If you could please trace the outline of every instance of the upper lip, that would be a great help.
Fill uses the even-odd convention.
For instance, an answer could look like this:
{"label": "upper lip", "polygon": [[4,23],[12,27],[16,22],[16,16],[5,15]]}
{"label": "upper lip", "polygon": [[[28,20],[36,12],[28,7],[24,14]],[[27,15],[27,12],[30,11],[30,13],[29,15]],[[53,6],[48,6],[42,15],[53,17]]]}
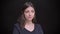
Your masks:
{"label": "upper lip", "polygon": [[31,18],[30,16],[29,18]]}

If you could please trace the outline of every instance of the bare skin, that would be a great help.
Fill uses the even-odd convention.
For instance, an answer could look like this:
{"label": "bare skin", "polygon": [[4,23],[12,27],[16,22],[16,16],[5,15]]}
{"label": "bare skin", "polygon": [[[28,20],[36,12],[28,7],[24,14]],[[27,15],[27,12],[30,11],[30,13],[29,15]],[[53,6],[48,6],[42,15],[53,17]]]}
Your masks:
{"label": "bare skin", "polygon": [[34,31],[35,26],[33,22],[32,24],[32,19],[34,18],[35,12],[34,8],[30,6],[31,7],[26,8],[24,12],[25,18],[26,19],[25,22],[26,23],[24,28],[29,31],[31,32]]}
{"label": "bare skin", "polygon": [[25,29],[31,32],[34,31],[34,23],[26,23],[25,25]]}

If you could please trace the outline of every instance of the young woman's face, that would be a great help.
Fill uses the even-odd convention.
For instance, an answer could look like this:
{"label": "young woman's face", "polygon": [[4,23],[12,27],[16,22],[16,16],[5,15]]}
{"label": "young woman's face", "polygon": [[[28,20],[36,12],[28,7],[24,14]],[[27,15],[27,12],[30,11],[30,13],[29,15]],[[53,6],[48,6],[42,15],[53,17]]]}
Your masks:
{"label": "young woman's face", "polygon": [[30,6],[31,7],[26,8],[24,12],[25,19],[30,21],[34,18],[35,14],[35,12],[34,8]]}

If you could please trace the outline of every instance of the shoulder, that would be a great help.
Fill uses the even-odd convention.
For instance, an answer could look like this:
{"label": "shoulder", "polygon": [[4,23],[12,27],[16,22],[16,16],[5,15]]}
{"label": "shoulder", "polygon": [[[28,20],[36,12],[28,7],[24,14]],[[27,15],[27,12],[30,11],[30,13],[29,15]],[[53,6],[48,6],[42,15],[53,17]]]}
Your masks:
{"label": "shoulder", "polygon": [[18,23],[13,24],[16,25],[18,25]]}
{"label": "shoulder", "polygon": [[19,24],[17,22],[15,25],[14,23],[13,34],[19,34],[19,29],[20,31]]}
{"label": "shoulder", "polygon": [[42,26],[39,24],[35,24],[37,29],[42,29]]}
{"label": "shoulder", "polygon": [[15,23],[14,25],[14,29],[15,28],[19,29],[20,27],[19,28],[19,23]]}
{"label": "shoulder", "polygon": [[19,26],[19,23],[15,23],[14,26]]}
{"label": "shoulder", "polygon": [[41,25],[40,24],[36,24],[35,23],[36,27],[41,27]]}
{"label": "shoulder", "polygon": [[43,29],[41,25],[40,24],[36,24],[36,29],[42,34],[43,34]]}

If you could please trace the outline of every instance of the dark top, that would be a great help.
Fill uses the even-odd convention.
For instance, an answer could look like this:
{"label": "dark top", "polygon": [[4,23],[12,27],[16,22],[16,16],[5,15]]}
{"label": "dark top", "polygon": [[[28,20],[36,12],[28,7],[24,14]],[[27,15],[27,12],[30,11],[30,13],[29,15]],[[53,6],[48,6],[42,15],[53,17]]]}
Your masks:
{"label": "dark top", "polygon": [[15,25],[14,23],[13,34],[43,34],[43,29],[42,31],[41,25],[37,24],[35,24],[35,29],[31,32],[25,29],[26,28],[22,29],[20,28],[18,23],[16,23]]}

